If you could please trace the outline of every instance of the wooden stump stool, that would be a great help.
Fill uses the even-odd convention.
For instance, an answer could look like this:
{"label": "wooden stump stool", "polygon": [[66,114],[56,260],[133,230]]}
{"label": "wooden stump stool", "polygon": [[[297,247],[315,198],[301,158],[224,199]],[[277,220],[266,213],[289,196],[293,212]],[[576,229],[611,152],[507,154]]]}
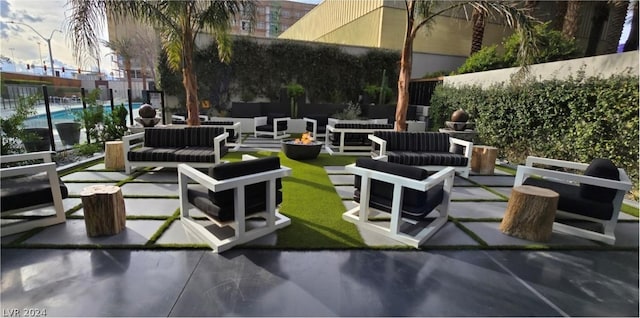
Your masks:
{"label": "wooden stump stool", "polygon": [[524,185],[513,188],[507,207],[506,211],[500,226],[500,230],[504,233],[513,236],[529,240],[545,242],[550,239],[558,202],[560,196],[556,192],[548,189],[532,186]]}
{"label": "wooden stump stool", "polygon": [[120,187],[109,185],[95,185],[84,188],[80,194],[83,206],[85,223],[88,236],[113,235],[118,233],[125,229],[126,215],[123,196]]}
{"label": "wooden stump stool", "polygon": [[497,152],[498,148],[489,146],[484,146],[480,145],[478,146],[474,145],[472,150],[471,169],[474,172],[484,175],[490,175],[494,173],[495,166],[495,162],[497,157]]}
{"label": "wooden stump stool", "polygon": [[109,141],[105,143],[105,169],[124,170],[124,163],[123,142],[121,141]]}

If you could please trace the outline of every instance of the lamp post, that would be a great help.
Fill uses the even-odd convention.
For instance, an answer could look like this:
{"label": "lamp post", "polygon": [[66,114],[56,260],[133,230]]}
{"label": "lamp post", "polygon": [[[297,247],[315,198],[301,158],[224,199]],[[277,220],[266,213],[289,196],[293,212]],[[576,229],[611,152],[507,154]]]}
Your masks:
{"label": "lamp post", "polygon": [[29,28],[33,31],[39,36],[46,42],[48,46],[50,62],[51,70],[51,74],[54,78],[55,76],[54,67],[53,56],[52,58],[51,39],[52,37],[54,32],[58,31],[58,32],[62,33],[62,31],[57,29],[53,29],[49,37],[50,38],[46,38],[39,33],[39,32],[29,25],[21,22],[9,21],[9,23],[23,25]]}

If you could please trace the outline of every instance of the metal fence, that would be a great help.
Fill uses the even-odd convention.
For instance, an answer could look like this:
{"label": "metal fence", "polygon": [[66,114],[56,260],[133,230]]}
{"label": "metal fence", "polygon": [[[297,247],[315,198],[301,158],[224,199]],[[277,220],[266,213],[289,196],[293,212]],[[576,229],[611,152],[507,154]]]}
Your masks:
{"label": "metal fence", "polygon": [[[84,88],[73,89],[42,85],[14,85],[8,84],[3,92],[2,105],[2,117],[6,118],[15,110],[21,97],[34,96],[39,96],[35,106],[36,114],[28,118],[24,123],[24,127],[40,134],[43,140],[42,147],[36,151],[44,151],[48,150],[60,152],[72,149],[73,145],[63,143],[60,137],[60,129],[55,124],[78,121],[80,117],[76,114],[87,107],[85,97],[87,93]],[[145,93],[146,102],[160,108],[162,114],[165,114],[164,91],[149,91]],[[112,112],[115,106],[113,89],[107,89],[106,100],[99,100],[98,104],[108,107]],[[130,97],[125,105],[129,114],[128,126],[134,126],[134,110],[142,103],[138,102],[136,106]],[[85,133],[81,134],[80,143],[91,143],[92,141],[85,128]],[[164,115],[161,122],[165,124]],[[128,96],[132,95],[129,90]]]}

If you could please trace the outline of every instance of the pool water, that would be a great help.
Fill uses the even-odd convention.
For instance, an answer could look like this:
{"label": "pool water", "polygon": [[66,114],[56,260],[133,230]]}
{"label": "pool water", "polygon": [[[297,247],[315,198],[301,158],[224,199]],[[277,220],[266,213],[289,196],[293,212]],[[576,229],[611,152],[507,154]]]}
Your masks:
{"label": "pool water", "polygon": [[[82,106],[61,110],[51,112],[51,118],[53,124],[60,122],[73,122],[76,118],[75,114],[82,111]],[[48,126],[46,114],[39,114],[28,118],[24,123],[26,128],[42,127],[46,127]],[[132,108],[134,117],[137,117],[138,110],[143,103],[132,103]],[[110,105],[103,105],[104,109],[104,114],[111,114],[111,109]],[[128,105],[125,105],[125,106],[128,112]],[[128,119],[128,113],[127,116]]]}

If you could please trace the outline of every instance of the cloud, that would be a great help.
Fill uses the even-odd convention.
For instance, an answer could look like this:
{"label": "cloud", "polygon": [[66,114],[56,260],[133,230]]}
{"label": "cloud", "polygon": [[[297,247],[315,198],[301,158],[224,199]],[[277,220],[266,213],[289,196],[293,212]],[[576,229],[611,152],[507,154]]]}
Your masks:
{"label": "cloud", "polygon": [[0,17],[7,18],[8,18],[11,10],[11,6],[10,3],[6,0],[0,0]]}
{"label": "cloud", "polygon": [[8,39],[9,37],[7,30],[10,27],[4,22],[0,21],[0,39]]}

